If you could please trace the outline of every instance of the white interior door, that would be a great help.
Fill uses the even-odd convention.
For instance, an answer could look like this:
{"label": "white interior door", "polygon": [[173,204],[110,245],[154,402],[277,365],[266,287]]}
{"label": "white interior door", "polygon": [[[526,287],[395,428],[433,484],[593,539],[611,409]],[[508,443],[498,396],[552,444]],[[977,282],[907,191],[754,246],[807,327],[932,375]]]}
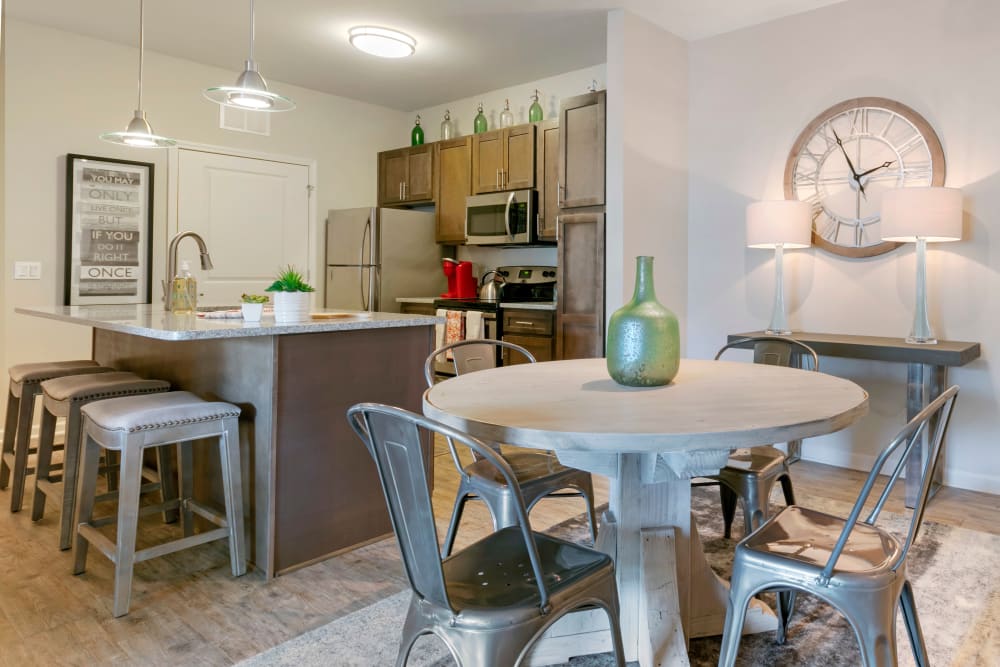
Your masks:
{"label": "white interior door", "polygon": [[178,250],[178,260],[187,260],[198,281],[199,305],[236,305],[242,293],[261,293],[272,281],[279,268],[292,264],[311,281],[309,206],[309,168],[305,165],[179,148],[177,178],[177,228],[171,231],[171,236],[179,231],[194,231],[204,238],[214,265],[214,270],[201,271],[196,243],[189,239],[182,240]]}

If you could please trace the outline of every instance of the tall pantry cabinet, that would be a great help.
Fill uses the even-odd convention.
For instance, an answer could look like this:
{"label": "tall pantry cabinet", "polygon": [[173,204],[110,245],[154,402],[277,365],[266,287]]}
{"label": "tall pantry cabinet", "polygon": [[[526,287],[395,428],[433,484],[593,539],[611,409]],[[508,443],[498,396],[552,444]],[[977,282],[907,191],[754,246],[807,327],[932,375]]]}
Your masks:
{"label": "tall pantry cabinet", "polygon": [[558,215],[557,226],[558,249],[557,274],[559,294],[557,302],[556,325],[557,359],[604,357],[605,351],[605,156],[606,91],[597,91],[584,95],[563,99],[560,110],[558,178],[556,193]]}

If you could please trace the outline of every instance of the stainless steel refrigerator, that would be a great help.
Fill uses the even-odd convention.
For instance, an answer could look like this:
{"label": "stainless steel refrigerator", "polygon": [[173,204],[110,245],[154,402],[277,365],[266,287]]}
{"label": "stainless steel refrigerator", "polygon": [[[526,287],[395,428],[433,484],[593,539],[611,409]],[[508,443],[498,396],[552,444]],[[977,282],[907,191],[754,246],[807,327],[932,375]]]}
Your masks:
{"label": "stainless steel refrigerator", "polygon": [[446,290],[446,281],[441,268],[441,250],[435,239],[435,213],[383,208],[330,210],[327,222],[325,308],[395,312],[400,310],[396,297],[435,297]]}

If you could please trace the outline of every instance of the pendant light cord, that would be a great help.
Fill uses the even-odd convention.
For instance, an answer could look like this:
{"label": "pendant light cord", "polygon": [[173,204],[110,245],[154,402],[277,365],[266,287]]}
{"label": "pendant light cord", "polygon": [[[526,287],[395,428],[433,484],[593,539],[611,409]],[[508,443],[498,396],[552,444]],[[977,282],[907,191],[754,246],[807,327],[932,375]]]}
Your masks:
{"label": "pendant light cord", "polygon": [[255,22],[254,0],[250,0],[250,34],[249,55],[249,59],[252,63],[254,59],[254,44]]}
{"label": "pendant light cord", "polygon": [[142,110],[142,91],[143,69],[144,37],[144,0],[140,0],[139,24],[139,62],[138,85],[138,103],[137,110]]}

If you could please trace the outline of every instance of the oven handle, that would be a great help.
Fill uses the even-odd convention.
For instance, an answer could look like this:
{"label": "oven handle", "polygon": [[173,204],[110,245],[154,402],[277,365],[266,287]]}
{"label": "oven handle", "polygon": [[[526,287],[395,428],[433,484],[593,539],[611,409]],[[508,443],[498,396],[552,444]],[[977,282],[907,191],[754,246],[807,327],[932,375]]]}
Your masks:
{"label": "oven handle", "polygon": [[515,193],[513,190],[508,197],[505,209],[504,220],[507,237],[513,239],[510,223],[510,212],[511,206],[515,198]]}

